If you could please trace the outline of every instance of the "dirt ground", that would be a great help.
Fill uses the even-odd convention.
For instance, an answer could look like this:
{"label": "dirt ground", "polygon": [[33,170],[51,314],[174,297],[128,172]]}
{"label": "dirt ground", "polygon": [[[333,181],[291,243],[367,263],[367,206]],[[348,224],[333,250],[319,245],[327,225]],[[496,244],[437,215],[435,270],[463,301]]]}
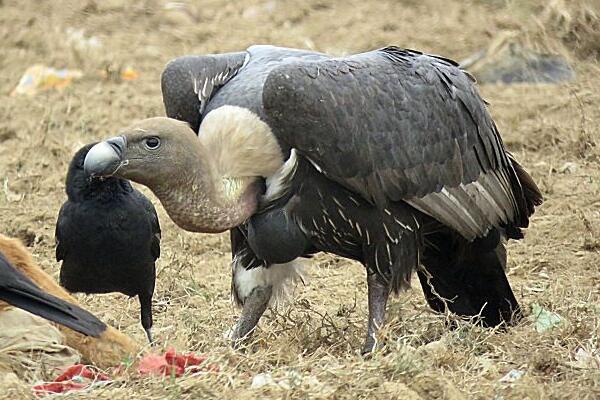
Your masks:
{"label": "dirt ground", "polygon": [[[453,332],[445,328],[445,316],[432,313],[426,305],[418,284],[391,302],[386,330],[387,347],[366,360],[358,353],[366,328],[366,286],[363,266],[333,256],[321,255],[312,260],[309,285],[298,288],[293,304],[265,314],[251,349],[243,353],[231,350],[223,334],[233,325],[238,312],[230,301],[230,260],[228,235],[191,234],[176,228],[153,196],[163,227],[162,255],[158,263],[154,334],[161,344],[203,353],[220,366],[222,372],[178,379],[140,378],[116,383],[76,397],[105,398],[318,398],[495,399],[600,398],[600,362],[592,359],[600,350],[600,64],[600,2],[522,1],[368,0],[240,1],[207,0],[199,2],[89,0],[81,1],[34,1],[0,0],[0,179],[0,232],[22,238],[45,270],[58,277],[59,266],[54,259],[54,227],[59,208],[65,199],[64,178],[71,155],[83,144],[113,135],[130,121],[163,114],[158,76],[166,62],[177,55],[237,51],[259,42],[346,54],[393,44],[439,54],[460,60],[483,48],[504,31],[517,31],[537,46],[551,48],[569,57],[578,77],[574,81],[559,85],[480,86],[509,149],[537,181],[546,199],[533,218],[524,240],[509,244],[509,280],[528,317],[534,304],[561,316],[562,325],[539,334],[530,318],[507,332],[493,332],[462,323]],[[32,96],[8,96],[27,67],[36,63],[83,70],[84,77],[61,91],[48,91]],[[138,301],[118,295],[80,296],[87,308],[142,343],[146,340],[138,321]],[[137,80],[119,81],[114,72],[129,65],[140,73]],[[277,384],[251,389],[253,376],[268,372]],[[85,45],[71,32],[82,29],[85,38],[96,37],[98,45]],[[525,373],[516,380],[503,379],[512,369]],[[0,387],[0,397],[22,397]],[[111,78],[105,80],[98,71],[108,71]]]}

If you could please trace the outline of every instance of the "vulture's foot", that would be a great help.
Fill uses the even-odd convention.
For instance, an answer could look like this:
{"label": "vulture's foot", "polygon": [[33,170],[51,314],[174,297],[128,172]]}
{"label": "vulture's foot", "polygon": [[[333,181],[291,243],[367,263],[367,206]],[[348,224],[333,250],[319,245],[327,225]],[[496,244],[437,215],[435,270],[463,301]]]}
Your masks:
{"label": "vulture's foot", "polygon": [[268,305],[272,294],[272,286],[259,286],[254,288],[244,301],[242,312],[240,317],[235,327],[232,337],[232,346],[237,349],[241,344],[251,336],[255,328]]}
{"label": "vulture's foot", "polygon": [[365,342],[362,351],[362,355],[370,354],[382,345],[378,340],[377,335],[378,331],[383,325],[385,318],[385,314],[386,306],[390,291],[387,286],[380,282],[375,274],[371,274],[367,276],[368,292],[368,300],[369,316],[367,334]]}

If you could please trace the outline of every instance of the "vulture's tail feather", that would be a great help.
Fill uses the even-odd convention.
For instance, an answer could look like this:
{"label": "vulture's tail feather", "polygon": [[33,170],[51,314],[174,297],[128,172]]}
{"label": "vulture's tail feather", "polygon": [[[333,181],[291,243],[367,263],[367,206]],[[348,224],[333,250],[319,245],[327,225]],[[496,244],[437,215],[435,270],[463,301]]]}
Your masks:
{"label": "vulture's tail feather", "polygon": [[511,167],[510,181],[517,205],[518,213],[518,218],[511,223],[502,225],[508,239],[522,239],[524,236],[521,228],[527,228],[529,224],[529,217],[535,212],[535,207],[541,205],[543,201],[543,197],[539,189],[532,178],[510,153],[507,152],[508,157]]}
{"label": "vulture's tail feather", "polygon": [[521,184],[527,207],[527,216],[532,215],[536,206],[540,206],[543,202],[543,195],[531,176],[527,173],[523,167],[516,161],[512,155],[508,154],[518,179]]}
{"label": "vulture's tail feather", "polygon": [[510,325],[521,317],[520,307],[511,289],[504,270],[506,263],[506,251],[497,231],[493,230],[488,237],[469,243],[455,233],[440,234],[426,239],[430,242],[434,242],[437,248],[426,248],[423,260],[423,269],[417,272],[427,301],[431,308],[439,312],[449,311],[460,316],[469,317],[480,316],[480,324],[486,327],[498,326],[503,323]]}

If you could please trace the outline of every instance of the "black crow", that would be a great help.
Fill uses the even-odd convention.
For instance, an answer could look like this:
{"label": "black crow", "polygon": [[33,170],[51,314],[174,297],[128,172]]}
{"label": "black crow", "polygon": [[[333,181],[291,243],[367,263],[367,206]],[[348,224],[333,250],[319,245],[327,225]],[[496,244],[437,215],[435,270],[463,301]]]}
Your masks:
{"label": "black crow", "polygon": [[89,144],[80,149],[71,161],[66,180],[66,191],[68,199],[60,209],[56,229],[56,260],[62,262],[60,277],[60,284],[71,292],[96,293],[119,292],[129,296],[138,296],[141,307],[141,322],[149,341],[152,342],[151,328],[153,323],[151,306],[155,285],[155,261],[160,255],[160,245],[161,233],[157,213],[151,202],[141,193],[132,187],[129,181],[117,177],[91,178],[84,172],[83,165],[86,154],[93,144]]}
{"label": "black crow", "polygon": [[51,321],[62,325],[88,336],[99,337],[106,329],[106,325],[95,316],[79,307],[42,290],[28,277],[12,265],[1,252],[0,254],[0,300]]}

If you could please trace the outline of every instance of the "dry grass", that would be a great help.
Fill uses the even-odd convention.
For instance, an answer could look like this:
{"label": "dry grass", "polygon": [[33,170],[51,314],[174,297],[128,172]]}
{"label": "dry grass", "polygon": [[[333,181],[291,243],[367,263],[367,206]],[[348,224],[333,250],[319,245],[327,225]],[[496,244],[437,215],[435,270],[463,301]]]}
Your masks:
{"label": "dry grass", "polygon": [[[544,24],[543,38],[562,42],[574,61],[578,80],[561,86],[482,86],[508,147],[539,182],[547,201],[535,216],[524,241],[509,245],[510,281],[526,311],[535,302],[561,315],[568,322],[560,328],[539,335],[528,320],[506,333],[484,330],[462,323],[456,331],[445,330],[444,317],[429,312],[417,285],[390,304],[386,349],[366,360],[357,354],[366,326],[366,287],[362,266],[324,254],[314,258],[310,285],[299,289],[294,305],[265,315],[253,345],[245,352],[232,352],[222,334],[233,325],[237,312],[231,304],[228,235],[193,235],[177,229],[160,208],[164,236],[155,301],[155,335],[165,345],[205,353],[222,367],[222,373],[180,379],[132,378],[82,396],[101,399],[134,398],[402,398],[495,399],[600,398],[600,368],[577,368],[571,364],[579,347],[598,352],[600,331],[600,131],[600,69],[593,57],[585,57],[600,41],[592,39],[599,31],[576,15],[600,15],[593,2],[585,9],[567,1],[570,20],[544,8],[545,2],[411,0],[397,1],[257,1],[232,2],[209,0],[187,7],[187,11],[165,10],[163,1],[59,1],[47,2],[4,0],[0,2],[0,169],[6,190],[0,194],[0,215],[3,233],[24,238],[42,266],[56,277],[59,266],[54,260],[53,233],[57,211],[65,198],[63,181],[69,158],[82,144],[112,135],[135,119],[163,114],[157,76],[166,62],[178,54],[235,51],[257,42],[309,48],[340,54],[361,51],[391,43],[461,59],[486,46],[491,38],[505,30],[539,31],[539,21],[556,21]],[[62,92],[46,92],[33,97],[8,97],[23,71],[33,63],[82,69],[87,76]],[[97,315],[143,342],[144,335],[138,323],[138,301],[107,295],[81,299]],[[66,40],[66,28],[82,29],[101,40],[101,49],[83,50]],[[253,375],[264,372],[287,379],[292,389],[271,386],[256,390],[250,388]],[[142,74],[135,82],[101,79],[98,70],[116,70],[130,64]],[[15,397],[13,390],[23,394],[23,387],[0,382],[0,396]],[[513,384],[499,381],[512,368],[527,372]]]}
{"label": "dry grass", "polygon": [[542,14],[539,26],[541,31],[557,38],[566,46],[575,53],[582,58],[596,59],[600,59],[600,1],[596,0],[579,1],[551,0]]}

